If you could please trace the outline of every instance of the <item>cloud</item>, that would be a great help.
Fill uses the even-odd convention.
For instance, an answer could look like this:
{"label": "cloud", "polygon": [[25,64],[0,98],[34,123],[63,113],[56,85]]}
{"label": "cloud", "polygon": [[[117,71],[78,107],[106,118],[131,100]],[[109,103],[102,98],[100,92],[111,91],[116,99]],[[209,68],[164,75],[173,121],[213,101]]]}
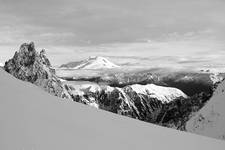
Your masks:
{"label": "cloud", "polygon": [[[225,3],[220,0],[210,1],[212,0],[192,0],[188,1],[184,0],[173,0],[167,1],[163,0],[142,0],[137,4],[137,0],[125,0],[121,1],[117,0],[112,1],[108,0],[101,0],[97,1],[89,0],[67,0],[63,1],[59,0],[45,0],[35,1],[25,0],[15,1],[9,0],[5,1],[1,0],[0,12],[1,24],[18,26],[32,26],[32,29],[28,29],[29,35],[23,34],[27,37],[32,34],[43,34],[46,32],[55,33],[71,33],[77,35],[77,37],[67,42],[63,39],[61,44],[81,45],[110,43],[119,42],[133,42],[138,39],[144,38],[153,39],[153,40],[162,38],[163,34],[176,33],[180,34],[185,33],[190,33],[209,28],[214,28],[220,30],[224,33],[219,27],[223,26],[224,10]],[[35,30],[39,30],[36,33]],[[58,43],[59,41],[54,42]]]}
{"label": "cloud", "polygon": [[165,58],[167,55],[167,61],[171,61],[168,56],[178,57],[179,56],[201,55],[205,57],[213,56],[216,53],[221,54],[225,47],[223,43],[225,39],[224,20],[225,14],[224,10],[225,4],[223,0],[154,0],[141,0],[137,2],[136,0],[100,0],[96,1],[90,0],[40,0],[38,1],[24,0],[17,1],[13,0],[0,0],[0,46],[0,55],[4,55],[4,57],[9,57],[21,43],[33,41],[41,48],[48,48],[53,61],[57,64],[68,60],[85,58],[92,55],[114,56],[118,58],[123,55],[125,60],[134,61],[158,61],[156,57]]}

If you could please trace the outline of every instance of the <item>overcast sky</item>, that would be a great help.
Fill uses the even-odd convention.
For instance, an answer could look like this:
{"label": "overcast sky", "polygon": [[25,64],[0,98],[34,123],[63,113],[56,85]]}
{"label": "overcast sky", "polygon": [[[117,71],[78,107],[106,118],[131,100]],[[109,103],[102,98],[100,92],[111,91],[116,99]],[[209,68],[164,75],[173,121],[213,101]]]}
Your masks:
{"label": "overcast sky", "polygon": [[46,48],[49,56],[56,65],[68,61],[82,59],[91,55],[101,55],[113,58],[117,56],[125,58],[135,58],[134,57],[143,58],[160,55],[167,56],[186,55],[190,56],[197,55],[196,57],[202,57],[202,59],[216,59],[224,56],[225,48],[225,0],[34,0],[0,0],[0,55],[1,57],[0,62],[12,56],[14,51],[18,49],[21,43],[32,41],[36,43],[37,48]]}

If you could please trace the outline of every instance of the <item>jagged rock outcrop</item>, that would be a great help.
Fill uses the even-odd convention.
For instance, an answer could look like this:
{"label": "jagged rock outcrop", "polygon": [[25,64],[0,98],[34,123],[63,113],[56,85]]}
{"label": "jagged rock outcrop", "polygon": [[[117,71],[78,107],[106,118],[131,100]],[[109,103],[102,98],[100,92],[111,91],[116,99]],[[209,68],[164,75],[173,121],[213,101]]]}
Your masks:
{"label": "jagged rock outcrop", "polygon": [[202,135],[211,137],[225,140],[225,92],[224,94],[225,88],[225,81],[223,81],[217,88],[212,97],[205,106],[190,119],[186,124],[186,130],[189,132],[196,133]]}
{"label": "jagged rock outcrop", "polygon": [[51,67],[50,61],[48,59],[45,54],[45,50],[41,50],[41,52],[40,53],[36,51],[35,46],[33,42],[29,43],[25,43],[21,45],[19,50],[15,52],[15,53],[12,59],[8,60],[5,64],[4,69],[15,77],[21,80],[33,83],[34,84],[41,87],[48,92],[56,96],[64,98],[70,98],[70,96],[65,89],[65,88],[59,79],[56,77],[55,72]]}

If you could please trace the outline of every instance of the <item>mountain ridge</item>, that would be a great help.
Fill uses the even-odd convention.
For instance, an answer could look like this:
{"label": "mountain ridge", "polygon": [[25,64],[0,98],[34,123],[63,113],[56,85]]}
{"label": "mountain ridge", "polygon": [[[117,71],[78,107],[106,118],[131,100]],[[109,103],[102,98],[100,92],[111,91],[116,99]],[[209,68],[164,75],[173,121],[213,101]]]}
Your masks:
{"label": "mountain ridge", "polygon": [[[43,49],[40,53],[36,50],[33,42],[29,43],[25,43],[21,45],[19,50],[15,52],[15,54],[12,59],[8,60],[5,64],[4,69],[15,77],[21,80],[25,81],[30,82],[40,87],[49,93],[58,97],[68,99],[98,108],[109,111],[115,113],[150,122],[154,122],[153,120],[158,117],[158,113],[154,114],[155,110],[159,111],[163,105],[173,101],[180,98],[183,99],[189,98],[181,90],[174,88],[164,87],[153,85],[134,85],[128,86],[123,88],[106,86],[106,88],[100,88],[97,90],[91,87],[87,87],[81,90],[78,88],[70,85],[56,76],[55,71],[51,66],[51,64],[45,54],[45,52]],[[92,57],[87,60],[94,60],[98,59],[102,60],[102,58],[97,57]],[[140,88],[143,91],[140,94]]]}
{"label": "mountain ridge", "polygon": [[122,149],[126,150],[147,149],[150,147],[157,150],[164,150],[170,148],[176,150],[180,150],[182,146],[183,150],[197,149],[212,150],[223,150],[225,145],[224,141],[209,138],[178,131],[150,124],[129,118],[113,114],[108,112],[90,108],[80,104],[69,101],[63,101],[62,99],[52,96],[41,90],[37,87],[30,83],[18,80],[6,72],[2,69],[0,69],[0,89],[1,93],[0,108],[1,127],[0,130],[0,149],[6,150],[19,149],[29,150],[33,149],[50,150],[75,149],[109,150]]}
{"label": "mountain ridge", "polygon": [[[211,93],[202,92],[189,97],[180,90],[176,88],[167,87],[163,87],[159,85],[150,84],[144,85],[135,84],[122,87],[112,87],[107,85],[103,88],[99,86],[84,86],[80,89],[57,77],[53,68],[52,70],[51,64],[45,54],[44,49],[39,52],[35,50],[34,42],[22,44],[20,48],[10,60],[5,63],[4,69],[18,79],[32,83],[40,87],[49,93],[58,97],[72,100],[81,103],[118,114],[126,116],[148,122],[184,131],[184,127],[190,116],[194,113],[201,109],[210,97]],[[155,78],[150,72],[144,75],[146,79],[151,80]],[[96,56],[88,59],[96,60]],[[185,82],[190,81],[185,78]]]}
{"label": "mountain ridge", "polygon": [[36,51],[35,46],[33,42],[29,42],[31,43],[25,43],[21,45],[18,51],[16,51],[13,57],[5,63],[4,67],[5,71],[11,74],[15,77],[21,80],[25,81],[30,82],[42,88],[48,92],[56,96],[64,98],[70,98],[62,83],[59,78],[55,75],[55,70],[51,68],[51,64],[47,57],[45,53],[45,50],[41,50],[40,52]]}
{"label": "mountain ridge", "polygon": [[99,56],[92,56],[88,58],[88,59],[80,61],[75,62],[71,62],[66,64],[61,65],[60,68],[77,69],[94,69],[92,70],[99,69],[110,69],[117,68],[121,67],[111,62],[107,59],[103,57]]}

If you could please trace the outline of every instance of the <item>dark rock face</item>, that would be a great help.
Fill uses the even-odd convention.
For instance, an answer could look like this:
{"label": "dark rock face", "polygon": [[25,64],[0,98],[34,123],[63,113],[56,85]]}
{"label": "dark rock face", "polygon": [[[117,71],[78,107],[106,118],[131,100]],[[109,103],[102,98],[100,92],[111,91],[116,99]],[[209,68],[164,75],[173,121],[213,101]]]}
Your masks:
{"label": "dark rock face", "polygon": [[59,97],[66,98],[70,98],[69,94],[68,94],[60,80],[55,75],[54,71],[51,67],[50,61],[48,59],[45,54],[45,50],[42,50],[39,54],[35,49],[35,47],[33,42],[32,42],[28,44],[26,43],[22,44],[19,50],[20,51],[15,52],[13,58],[6,62],[4,68],[7,72],[11,74],[15,77],[21,80],[33,83],[43,88],[50,93]]}
{"label": "dark rock face", "polygon": [[127,86],[123,88],[113,87],[108,86],[90,85],[85,85],[84,87],[80,87],[74,88],[73,85],[68,85],[67,88],[74,101],[86,104],[92,106],[118,114],[126,116],[148,122],[159,124],[162,119],[163,115],[163,111],[164,106],[168,105],[177,99],[187,99],[187,96],[181,91],[177,89],[173,88],[162,87],[154,85],[147,85],[145,86],[141,85],[137,85]]}
{"label": "dark rock face", "polygon": [[[138,115],[139,112],[138,111],[132,100],[126,94],[126,93],[119,88],[115,88],[113,91],[109,92],[102,90],[101,92],[97,93],[98,97],[96,97],[96,99],[99,105],[99,108],[115,113],[122,115],[127,116],[134,118],[139,118]],[[87,98],[89,97],[88,95]]]}

